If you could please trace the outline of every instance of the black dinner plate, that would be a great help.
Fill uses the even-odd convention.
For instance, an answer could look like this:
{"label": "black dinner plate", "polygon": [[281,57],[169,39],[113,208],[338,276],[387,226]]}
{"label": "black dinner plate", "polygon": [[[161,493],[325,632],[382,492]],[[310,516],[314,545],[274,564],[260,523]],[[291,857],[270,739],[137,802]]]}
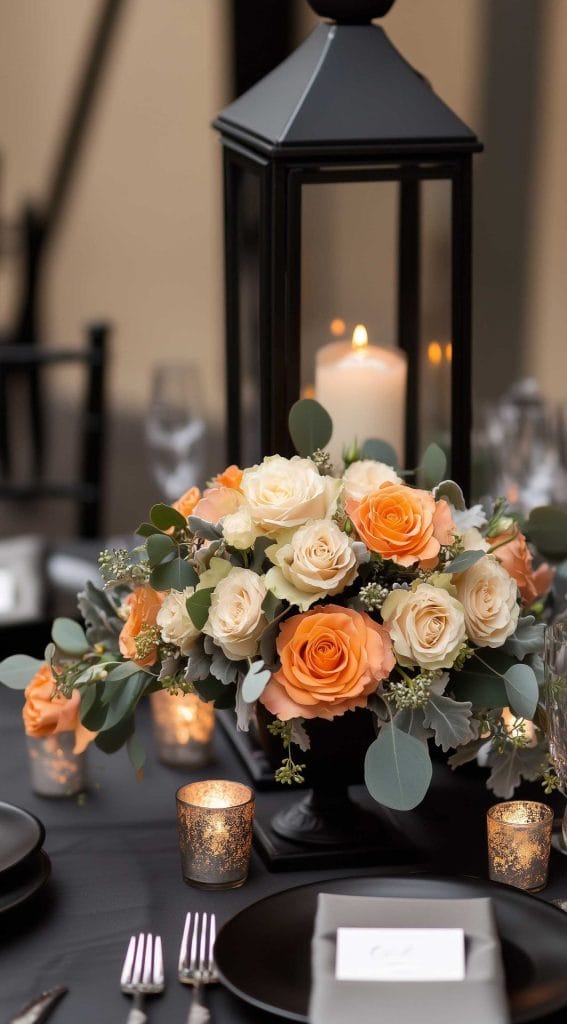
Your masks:
{"label": "black dinner plate", "polygon": [[311,940],[319,892],[361,896],[452,899],[457,898],[492,897],[501,943],[512,1022],[516,1024],[533,1020],[567,1005],[567,913],[517,889],[469,877],[448,878],[417,874],[346,878],[315,882],[274,894],[245,908],[223,926],[216,940],[215,957],[221,980],[235,994],[255,1006],[291,1020],[307,1022],[310,987]]}
{"label": "black dinner plate", "polygon": [[22,808],[12,804],[0,801],[0,877],[6,872],[10,871],[41,848],[45,835],[44,825],[33,815]]}
{"label": "black dinner plate", "polygon": [[44,850],[40,850],[30,859],[26,861],[25,865],[14,874],[10,872],[9,883],[4,883],[3,879],[0,879],[0,914],[11,911],[26,902],[40,890],[49,879],[51,872],[51,862]]}

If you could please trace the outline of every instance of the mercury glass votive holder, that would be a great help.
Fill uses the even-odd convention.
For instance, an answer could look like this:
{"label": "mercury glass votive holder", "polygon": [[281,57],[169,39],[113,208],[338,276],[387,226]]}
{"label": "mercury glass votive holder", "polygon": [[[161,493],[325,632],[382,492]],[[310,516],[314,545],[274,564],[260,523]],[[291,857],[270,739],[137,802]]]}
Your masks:
{"label": "mercury glass votive holder", "polygon": [[163,689],[150,695],[155,744],[158,758],[161,762],[172,766],[185,767],[196,767],[208,764],[212,761],[212,746],[215,724],[215,715],[213,703],[203,701],[195,694],[181,694],[173,695]]}
{"label": "mercury glass votive holder", "polygon": [[187,784],[179,789],[176,793],[178,829],[183,879],[188,884],[202,889],[219,890],[235,888],[244,883],[248,873],[252,842],[252,831],[255,808],[254,793],[250,788],[237,782],[222,780],[209,780]]}
{"label": "mercury glass votive holder", "polygon": [[553,810],[548,806],[538,802],[518,800],[501,803],[493,806],[487,812],[489,875],[491,880],[508,884],[532,892],[537,892],[543,889],[547,883],[551,838],[553,822]]}
{"label": "mercury glass votive holder", "polygon": [[30,780],[33,791],[39,796],[63,798],[75,796],[86,788],[86,753],[76,754],[72,751],[75,745],[75,733],[70,730],[44,737],[27,737],[27,742],[30,771]]}

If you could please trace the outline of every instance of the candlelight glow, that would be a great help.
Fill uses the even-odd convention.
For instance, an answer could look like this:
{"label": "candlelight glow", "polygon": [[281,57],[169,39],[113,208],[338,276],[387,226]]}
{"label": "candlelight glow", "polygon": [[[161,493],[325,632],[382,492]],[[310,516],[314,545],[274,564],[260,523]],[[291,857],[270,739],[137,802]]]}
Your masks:
{"label": "candlelight glow", "polygon": [[357,324],[353,332],[352,339],[352,346],[357,351],[363,351],[368,345],[368,334],[366,328],[363,324]]}
{"label": "candlelight glow", "polygon": [[445,358],[448,363],[452,363],[452,342],[447,342],[445,346]]}
{"label": "candlelight glow", "polygon": [[330,333],[335,337],[342,337],[346,330],[346,325],[345,321],[340,318],[334,318],[330,323]]}
{"label": "candlelight glow", "polygon": [[441,364],[443,357],[442,347],[438,341],[431,341],[428,346],[427,351],[427,356],[429,363],[436,366]]}

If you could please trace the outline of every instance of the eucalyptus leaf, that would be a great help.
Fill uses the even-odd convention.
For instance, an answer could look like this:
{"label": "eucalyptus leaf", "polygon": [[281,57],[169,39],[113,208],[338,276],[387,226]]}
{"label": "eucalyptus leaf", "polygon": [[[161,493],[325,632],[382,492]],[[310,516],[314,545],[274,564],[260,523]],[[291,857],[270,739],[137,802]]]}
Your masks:
{"label": "eucalyptus leaf", "polygon": [[366,440],[362,446],[360,457],[361,460],[371,460],[382,463],[397,469],[399,464],[397,453],[391,444],[383,440],[372,438]]}
{"label": "eucalyptus leaf", "polygon": [[549,506],[541,506],[531,511],[525,527],[525,531],[540,553],[544,556],[558,561],[567,558],[567,511]]}
{"label": "eucalyptus leaf", "polygon": [[315,399],[301,399],[292,406],[289,414],[288,423],[290,436],[297,451],[302,457],[308,457],[318,449],[325,449],[331,439],[333,428],[332,420],[327,411]]}
{"label": "eucalyptus leaf", "polygon": [[112,682],[117,682],[127,678],[141,671],[139,666],[132,662],[126,661],[110,669],[106,680]]}
{"label": "eucalyptus leaf", "polygon": [[54,644],[51,642],[46,645],[44,653],[44,659],[47,664],[51,664],[55,654],[56,648]]}
{"label": "eucalyptus leaf", "polygon": [[108,704],[108,710],[102,731],[111,729],[124,719],[132,716],[139,700],[145,689],[147,676],[144,672],[139,672],[113,685],[111,698]]}
{"label": "eucalyptus leaf", "polygon": [[543,623],[536,623],[534,615],[527,615],[519,619],[515,633],[507,639],[504,649],[521,661],[528,655],[538,653],[543,650],[544,636],[545,627]]}
{"label": "eucalyptus leaf", "polygon": [[429,701],[424,710],[424,724],[433,730],[436,744],[445,752],[476,738],[477,732],[476,723],[471,720],[472,703],[454,700],[449,697],[432,694]]}
{"label": "eucalyptus leaf", "polygon": [[176,590],[182,592],[185,588],[197,585],[199,578],[191,565],[183,559],[179,558],[175,558],[170,561],[162,563],[153,569],[150,576],[150,584],[155,590],[159,591]]}
{"label": "eucalyptus leaf", "polygon": [[274,669],[277,661],[276,642],[280,627],[279,622],[272,622],[269,627],[265,629],[261,636],[259,646],[259,653],[266,666]]}
{"label": "eucalyptus leaf", "polygon": [[56,646],[64,653],[79,656],[85,653],[89,650],[89,643],[81,625],[73,620],[68,618],[56,618],[53,623],[52,630],[52,639]]}
{"label": "eucalyptus leaf", "polygon": [[80,697],[80,718],[84,725],[84,719],[89,713],[95,700],[97,692],[96,685],[88,684],[83,686],[79,687]]}
{"label": "eucalyptus leaf", "polygon": [[135,728],[134,717],[124,719],[111,729],[101,732],[99,732],[95,740],[95,745],[105,753],[110,754],[115,752],[127,743]]}
{"label": "eucalyptus leaf", "polygon": [[486,552],[482,550],[468,550],[460,553],[444,568],[443,572],[456,573],[463,572],[469,568],[485,556]]}
{"label": "eucalyptus leaf", "polygon": [[134,732],[127,738],[127,750],[129,759],[139,779],[141,779],[143,769],[146,759],[146,752],[137,734]]}
{"label": "eucalyptus leaf", "polygon": [[505,674],[505,686],[509,705],[516,714],[529,720],[533,718],[539,698],[539,690],[537,680],[533,670],[528,664],[516,664],[507,670]]}
{"label": "eucalyptus leaf", "polygon": [[226,686],[235,682],[241,668],[241,663],[228,659],[219,647],[216,647],[210,663],[210,674],[220,681]]}
{"label": "eucalyptus leaf", "polygon": [[44,662],[25,654],[18,654],[7,657],[0,662],[0,682],[6,686],[13,689],[25,689],[40,669],[44,666]]}
{"label": "eucalyptus leaf", "polygon": [[234,708],[236,699],[236,684],[232,684],[224,687],[222,691],[216,699],[215,697],[214,704],[215,708],[221,710]]}
{"label": "eucalyptus leaf", "polygon": [[466,505],[463,493],[461,487],[455,482],[451,480],[444,480],[436,486],[434,494],[436,500],[444,499],[450,503],[453,507],[459,511],[465,511]]}
{"label": "eucalyptus leaf", "polygon": [[172,507],[162,503],[158,503],[151,508],[150,513],[151,524],[155,527],[162,531],[168,530],[172,528],[183,529],[188,525],[186,519],[182,514]]}
{"label": "eucalyptus leaf", "polygon": [[89,689],[91,693],[91,697],[86,701],[84,707],[82,701],[80,707],[80,716],[82,724],[89,730],[97,733],[103,728],[108,712],[108,706],[104,701],[106,690],[106,682],[98,682],[89,685]]}
{"label": "eucalyptus leaf", "polygon": [[451,681],[451,691],[458,702],[470,701],[474,707],[481,707],[489,709],[497,709],[506,706],[508,702],[504,681],[479,665],[478,670],[467,670],[454,674]]}
{"label": "eucalyptus leaf", "polygon": [[194,679],[193,683],[195,690],[202,700],[207,701],[215,701],[222,694],[225,689],[224,683],[210,675],[205,680]]}
{"label": "eucalyptus leaf", "polygon": [[142,537],[147,538],[154,535],[161,535],[162,531],[157,527],[150,523],[144,522],[139,525],[135,531],[135,533]]}
{"label": "eucalyptus leaf", "polygon": [[452,769],[454,769],[475,760],[480,750],[487,742],[486,738],[478,737],[459,747],[448,759],[448,763]]}
{"label": "eucalyptus leaf", "polygon": [[262,694],[271,677],[271,672],[265,668],[263,661],[259,660],[252,663],[242,683],[242,698],[248,703],[254,703]]}
{"label": "eucalyptus leaf", "polygon": [[371,744],[366,753],[364,767],[365,782],[370,795],[379,803],[394,810],[406,811],[414,808],[422,801],[429,787],[432,775],[432,766],[427,746],[414,737],[396,728],[394,724],[390,722],[383,725],[376,740]]}
{"label": "eucalyptus leaf", "polygon": [[176,550],[176,545],[170,536],[162,533],[156,533],[148,538],[146,546],[150,567],[154,568],[158,565],[165,559],[173,555]]}
{"label": "eucalyptus leaf", "polygon": [[425,742],[433,736],[433,731],[425,727],[424,720],[423,709],[402,709],[395,714],[393,721],[396,728],[411,735],[422,742]]}
{"label": "eucalyptus leaf", "polygon": [[423,456],[420,467],[424,475],[427,486],[432,487],[440,482],[444,477],[447,467],[447,457],[438,444],[432,443],[427,448]]}
{"label": "eucalyptus leaf", "polygon": [[270,591],[268,591],[262,603],[262,609],[268,622],[272,622],[283,608],[283,603]]}
{"label": "eucalyptus leaf", "polygon": [[200,539],[211,541],[222,539],[222,529],[217,525],[209,522],[197,516],[191,515],[188,519],[188,526],[192,534]]}
{"label": "eucalyptus leaf", "polygon": [[187,599],[186,604],[187,611],[195,628],[202,630],[207,621],[214,588],[204,588],[197,591]]}

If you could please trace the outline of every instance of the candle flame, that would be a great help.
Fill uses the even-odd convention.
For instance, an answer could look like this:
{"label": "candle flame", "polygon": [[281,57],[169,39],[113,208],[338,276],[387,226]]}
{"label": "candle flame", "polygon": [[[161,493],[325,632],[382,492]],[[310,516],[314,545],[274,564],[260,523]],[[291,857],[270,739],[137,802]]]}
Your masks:
{"label": "candle flame", "polygon": [[340,318],[334,318],[330,323],[330,333],[336,337],[340,337],[344,335],[346,329],[346,325],[344,320]]}
{"label": "candle flame", "polygon": [[352,346],[357,351],[363,351],[368,345],[368,335],[366,327],[362,324],[357,324],[353,332],[352,339]]}
{"label": "candle flame", "polygon": [[443,357],[443,352],[441,346],[438,341],[431,341],[428,346],[427,351],[427,356],[429,363],[436,366],[441,364]]}

